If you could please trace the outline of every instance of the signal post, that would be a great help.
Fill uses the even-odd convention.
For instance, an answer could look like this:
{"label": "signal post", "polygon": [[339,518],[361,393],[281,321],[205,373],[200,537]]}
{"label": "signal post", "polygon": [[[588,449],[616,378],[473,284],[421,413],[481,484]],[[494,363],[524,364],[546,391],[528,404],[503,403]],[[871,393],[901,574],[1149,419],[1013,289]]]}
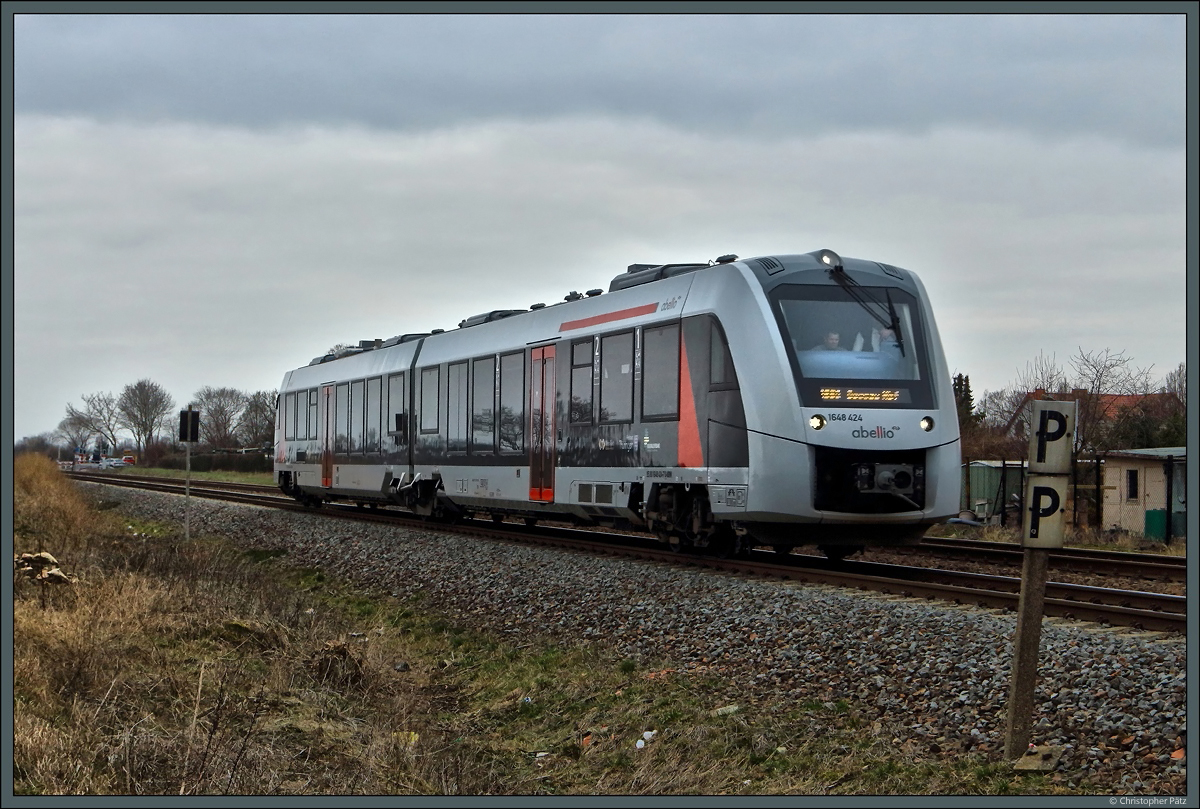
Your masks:
{"label": "signal post", "polygon": [[1076,403],[1043,400],[1033,402],[1033,422],[1038,428],[1030,434],[1029,453],[1029,472],[1025,493],[1022,543],[1024,550],[1021,591],[1019,601],[1004,755],[1008,759],[1016,759],[1026,754],[1029,745],[1047,576],[1049,549],[1062,548],[1065,529],[1065,507],[1075,428]]}
{"label": "signal post", "polygon": [[188,405],[187,409],[179,412],[180,422],[179,440],[185,444],[186,460],[185,491],[185,540],[190,540],[190,475],[191,469],[190,465],[191,445],[199,440],[199,424],[200,410],[194,410],[192,405]]}

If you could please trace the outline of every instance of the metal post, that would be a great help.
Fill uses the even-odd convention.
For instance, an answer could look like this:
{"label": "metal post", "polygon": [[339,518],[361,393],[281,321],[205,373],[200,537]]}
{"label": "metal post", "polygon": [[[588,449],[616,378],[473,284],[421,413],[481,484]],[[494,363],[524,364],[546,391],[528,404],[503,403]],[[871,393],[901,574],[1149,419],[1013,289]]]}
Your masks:
{"label": "metal post", "polygon": [[1094,526],[1098,536],[1103,529],[1102,506],[1102,460],[1098,453],[1093,454],[1095,478],[1095,522]]}
{"label": "metal post", "polygon": [[1174,460],[1173,455],[1168,455],[1167,460],[1164,466],[1164,471],[1166,478],[1166,522],[1164,538],[1164,544],[1169,546],[1172,540],[1172,512],[1174,495],[1173,490],[1173,474]]}
{"label": "metal post", "polygon": [[1006,527],[1008,506],[1007,479],[1007,460],[1002,458],[1002,466],[1000,484],[1000,496],[999,500],[1000,512],[1000,527]]}
{"label": "metal post", "polygon": [[[962,508],[973,511],[974,505],[972,498],[971,476],[970,472],[971,468],[970,464],[972,460],[968,457],[964,459],[963,470],[965,489],[965,502]],[[980,515],[976,515],[978,518]]]}
{"label": "metal post", "polygon": [[[190,476],[191,472],[190,455],[191,441],[185,441],[186,455],[185,498],[185,541],[190,541]],[[189,404],[187,409],[189,414],[189,418],[188,422],[190,426],[190,414],[193,406]]]}
{"label": "metal post", "polygon": [[1078,469],[1076,455],[1072,451],[1071,460],[1071,499],[1072,503],[1071,520],[1071,524],[1073,528],[1078,528]]}

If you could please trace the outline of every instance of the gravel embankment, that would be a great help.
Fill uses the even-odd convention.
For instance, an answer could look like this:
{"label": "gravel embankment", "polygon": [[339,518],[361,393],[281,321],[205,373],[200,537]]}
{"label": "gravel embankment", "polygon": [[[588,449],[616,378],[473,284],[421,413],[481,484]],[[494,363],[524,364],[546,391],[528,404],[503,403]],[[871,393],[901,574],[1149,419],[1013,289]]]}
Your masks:
{"label": "gravel embankment", "polygon": [[[491,631],[517,636],[538,633],[575,641],[599,643],[621,657],[662,660],[680,669],[717,668],[731,683],[728,701],[759,702],[776,699],[832,701],[846,699],[894,730],[898,745],[921,754],[974,752],[997,758],[1003,748],[1015,618],[1010,614],[891,598],[812,585],[746,579],[681,567],[583,555],[404,528],[393,528],[192,499],[192,532],[222,534],[259,548],[287,548],[294,563],[322,568],[402,596],[422,591],[428,603]],[[1186,646],[1182,638],[1127,632],[1048,620],[1042,632],[1039,684],[1035,698],[1033,743],[1065,748],[1057,773],[1065,785],[1132,794],[1185,794],[1186,762],[1170,755],[1186,742]],[[102,498],[121,501],[125,513],[182,523],[184,498],[106,486]]]}

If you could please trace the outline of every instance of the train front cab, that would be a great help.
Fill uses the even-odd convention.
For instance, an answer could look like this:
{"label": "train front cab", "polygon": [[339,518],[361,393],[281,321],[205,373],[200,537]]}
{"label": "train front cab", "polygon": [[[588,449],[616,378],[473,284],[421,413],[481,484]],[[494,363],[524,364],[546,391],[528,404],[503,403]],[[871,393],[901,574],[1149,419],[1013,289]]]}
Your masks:
{"label": "train front cab", "polygon": [[[779,439],[766,431],[751,434],[751,455],[757,480],[799,480],[806,491],[788,491],[786,487],[756,487],[756,514],[747,515],[759,540],[782,550],[802,544],[818,544],[829,556],[840,556],[869,544],[916,543],[930,525],[956,512],[959,453],[958,424],[939,338],[918,280],[904,283],[900,270],[871,263],[854,262],[858,269],[848,280],[823,270],[787,274],[767,293],[799,404],[800,442]],[[798,524],[779,519],[790,511]]]}

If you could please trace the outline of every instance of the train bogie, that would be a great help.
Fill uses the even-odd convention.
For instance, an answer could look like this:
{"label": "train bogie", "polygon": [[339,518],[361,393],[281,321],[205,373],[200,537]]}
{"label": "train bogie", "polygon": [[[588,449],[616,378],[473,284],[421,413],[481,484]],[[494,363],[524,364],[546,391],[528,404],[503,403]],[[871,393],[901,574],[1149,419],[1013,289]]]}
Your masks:
{"label": "train bogie", "polygon": [[[931,524],[957,513],[958,428],[946,365],[924,289],[912,273],[872,262],[846,261],[822,250],[813,254],[687,265],[633,266],[610,286],[548,307],[495,311],[466,319],[453,331],[368,342],[341,357],[323,357],[284,376],[277,422],[276,477],[281,488],[308,503],[336,500],[402,506],[429,517],[474,514],[628,525],[641,528],[680,548],[818,545],[834,556],[861,545],[913,541]],[[832,331],[845,332],[846,346],[825,345]]]}

